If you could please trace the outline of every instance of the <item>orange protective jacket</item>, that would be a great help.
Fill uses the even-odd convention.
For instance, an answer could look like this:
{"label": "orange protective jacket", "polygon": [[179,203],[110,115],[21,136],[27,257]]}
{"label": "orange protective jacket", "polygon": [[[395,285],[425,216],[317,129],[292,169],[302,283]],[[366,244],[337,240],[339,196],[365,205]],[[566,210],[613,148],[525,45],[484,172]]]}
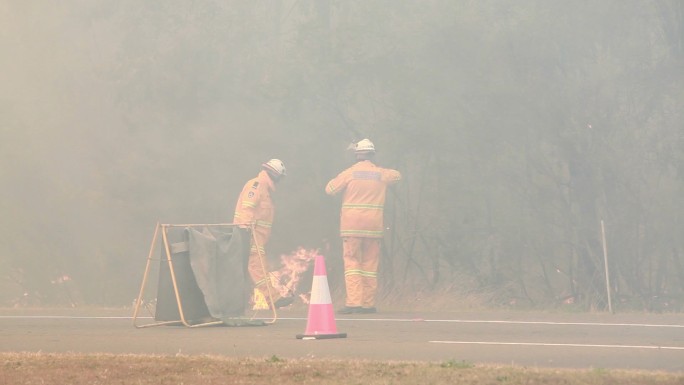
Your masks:
{"label": "orange protective jacket", "polygon": [[401,180],[401,174],[395,170],[378,167],[369,160],[358,162],[351,167],[343,171],[326,185],[326,194],[333,195],[343,192],[340,220],[340,236],[345,237],[381,238],[383,234],[383,213],[387,186]]}
{"label": "orange protective jacket", "polygon": [[243,225],[239,227],[245,227],[253,223],[256,225],[256,231],[265,237],[264,242],[269,237],[274,217],[274,208],[270,193],[275,190],[274,183],[268,175],[266,171],[262,170],[257,176],[246,183],[240,195],[236,205],[233,223]]}

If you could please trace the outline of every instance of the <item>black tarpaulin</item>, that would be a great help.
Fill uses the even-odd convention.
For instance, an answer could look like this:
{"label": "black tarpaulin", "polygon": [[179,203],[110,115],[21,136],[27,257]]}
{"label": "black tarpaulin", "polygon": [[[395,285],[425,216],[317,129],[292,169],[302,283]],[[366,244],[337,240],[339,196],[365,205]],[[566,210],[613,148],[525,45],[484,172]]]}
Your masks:
{"label": "black tarpaulin", "polygon": [[242,241],[239,230],[234,232],[227,229],[204,227],[201,232],[193,228],[186,229],[189,246],[190,262],[198,286],[203,293],[205,302],[211,316],[218,319],[243,315],[245,308],[246,291],[245,263],[242,251]]}
{"label": "black tarpaulin", "polygon": [[[242,316],[245,310],[247,296],[246,263],[242,249],[243,241],[248,244],[249,240],[242,240],[242,233],[233,227],[215,227],[205,226],[198,230],[193,227],[177,228],[168,228],[167,237],[174,274],[183,312],[184,319],[190,323],[197,323],[207,318],[226,319]],[[181,319],[166,254],[166,249],[162,247],[162,253],[155,320],[160,321],[171,321]]]}

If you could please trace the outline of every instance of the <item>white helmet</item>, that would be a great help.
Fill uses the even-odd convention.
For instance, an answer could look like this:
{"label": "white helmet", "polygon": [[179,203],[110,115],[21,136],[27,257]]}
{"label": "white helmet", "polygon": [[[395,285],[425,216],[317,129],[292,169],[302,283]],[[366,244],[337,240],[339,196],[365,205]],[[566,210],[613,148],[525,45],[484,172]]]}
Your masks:
{"label": "white helmet", "polygon": [[283,162],[281,160],[277,159],[272,159],[267,162],[263,164],[262,163],[262,167],[274,173],[279,176],[286,176],[286,169]]}
{"label": "white helmet", "polygon": [[375,148],[373,143],[368,139],[364,139],[358,142],[357,142],[354,148],[356,153],[373,153],[375,152]]}

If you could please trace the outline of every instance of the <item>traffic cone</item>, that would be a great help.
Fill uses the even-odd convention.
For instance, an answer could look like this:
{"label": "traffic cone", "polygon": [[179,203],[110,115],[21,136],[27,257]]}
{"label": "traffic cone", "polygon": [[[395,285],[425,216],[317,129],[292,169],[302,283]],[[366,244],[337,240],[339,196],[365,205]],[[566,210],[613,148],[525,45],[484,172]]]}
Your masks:
{"label": "traffic cone", "polygon": [[347,333],[337,333],[336,323],[334,317],[334,312],[331,300],[327,278],[324,257],[318,254],[315,258],[315,263],[311,295],[308,313],[307,325],[305,333],[296,335],[296,339],[316,339],[347,338]]}

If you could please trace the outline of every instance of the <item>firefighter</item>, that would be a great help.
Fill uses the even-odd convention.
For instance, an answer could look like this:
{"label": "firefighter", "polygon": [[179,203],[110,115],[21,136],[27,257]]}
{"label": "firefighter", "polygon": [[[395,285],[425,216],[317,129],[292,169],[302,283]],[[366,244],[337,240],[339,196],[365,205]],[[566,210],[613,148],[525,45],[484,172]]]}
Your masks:
{"label": "firefighter", "polygon": [[275,186],[286,174],[286,170],[282,161],[278,159],[272,159],[262,165],[262,169],[256,177],[248,181],[244,186],[236,204],[233,222],[238,225],[244,239],[250,239],[250,248],[243,253],[247,256],[247,270],[255,289],[255,296],[260,294],[262,298],[269,298],[269,291],[276,309],[293,303],[294,297],[281,297],[278,291],[274,289],[266,272],[265,247],[269,239],[274,216],[274,206],[270,195],[275,190]]}
{"label": "firefighter", "polygon": [[368,139],[364,139],[351,146],[355,151],[357,163],[342,172],[327,184],[325,192],[329,195],[342,194],[342,202],[340,214],[340,232],[343,242],[343,255],[346,293],[345,306],[338,310],[338,314],[367,313],[376,313],[375,299],[377,290],[377,272],[379,264],[381,239],[383,235],[383,210],[385,201],[387,186],[396,183],[402,178],[398,171],[377,166],[372,161],[375,154],[374,144]]}

